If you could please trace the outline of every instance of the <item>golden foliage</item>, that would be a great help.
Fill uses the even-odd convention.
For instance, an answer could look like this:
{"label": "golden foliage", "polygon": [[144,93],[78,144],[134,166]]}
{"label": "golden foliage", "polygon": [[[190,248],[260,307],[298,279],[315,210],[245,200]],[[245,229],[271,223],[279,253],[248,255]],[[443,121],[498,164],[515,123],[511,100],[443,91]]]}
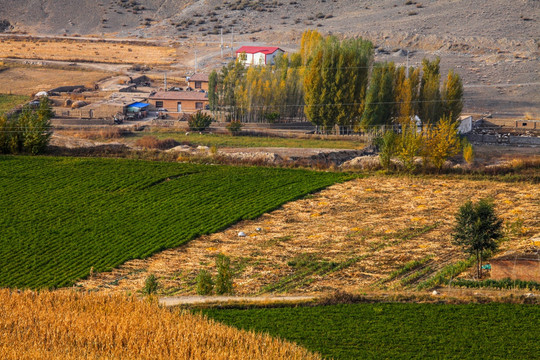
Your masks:
{"label": "golden foliage", "polygon": [[157,303],[119,295],[107,296],[90,293],[60,292],[41,292],[0,290],[0,358],[5,359],[192,359],[320,359],[320,357],[296,345],[265,335],[235,329],[187,312],[173,311],[159,307]]}

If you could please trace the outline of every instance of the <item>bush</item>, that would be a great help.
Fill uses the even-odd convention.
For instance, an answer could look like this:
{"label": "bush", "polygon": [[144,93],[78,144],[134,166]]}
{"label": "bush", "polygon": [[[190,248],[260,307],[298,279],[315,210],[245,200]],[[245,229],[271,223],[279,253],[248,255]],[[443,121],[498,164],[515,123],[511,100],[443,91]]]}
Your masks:
{"label": "bush", "polygon": [[229,132],[234,135],[239,134],[242,128],[242,123],[239,121],[232,121],[226,126]]}
{"label": "bush", "polygon": [[214,285],[214,283],[211,276],[209,272],[205,270],[201,270],[197,276],[196,281],[197,281],[196,290],[197,294],[202,295],[207,295],[211,293],[213,289]]}
{"label": "bush", "polygon": [[190,116],[188,120],[188,125],[191,131],[203,131],[207,129],[210,125],[213,120],[212,116],[208,114],[198,111],[198,112]]}
{"label": "bush", "polygon": [[379,149],[379,160],[382,167],[388,169],[391,163],[391,158],[395,155],[398,141],[399,137],[395,132],[390,130],[385,133],[378,141],[377,146]]}
{"label": "bush", "polygon": [[178,145],[179,143],[173,139],[168,139],[160,140],[153,136],[144,136],[136,141],[134,145],[149,149],[155,149],[164,150],[172,148]]}
{"label": "bush", "polygon": [[474,151],[472,146],[469,142],[465,140],[463,146],[463,157],[466,162],[470,165],[474,162]]}
{"label": "bush", "polygon": [[146,278],[144,288],[143,286],[142,293],[144,294],[151,295],[157,293],[157,292],[159,285],[157,278],[153,273]]}
{"label": "bush", "polygon": [[230,267],[230,258],[223,254],[219,254],[216,259],[216,265],[218,272],[216,280],[216,284],[215,289],[216,293],[220,295],[233,292],[232,273]]}

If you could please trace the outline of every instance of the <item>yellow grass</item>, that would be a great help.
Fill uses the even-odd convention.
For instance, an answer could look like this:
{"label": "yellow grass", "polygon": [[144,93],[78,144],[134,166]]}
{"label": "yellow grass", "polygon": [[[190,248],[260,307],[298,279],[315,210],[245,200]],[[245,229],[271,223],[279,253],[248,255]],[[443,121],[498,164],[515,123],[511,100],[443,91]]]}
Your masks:
{"label": "yellow grass", "polygon": [[146,46],[146,45],[111,42],[104,42],[64,39],[45,39],[41,40],[31,39],[4,39],[0,41],[0,57],[13,58],[71,61],[79,61],[109,63],[125,63],[148,64],[152,65],[163,64],[170,64],[176,54],[175,48],[156,46]]}
{"label": "yellow grass", "polygon": [[0,73],[0,93],[8,94],[29,95],[34,94],[40,91],[46,91],[60,86],[79,85],[90,86],[96,82],[111,75],[105,72],[94,71],[68,70],[44,67],[14,66]]}
{"label": "yellow grass", "polygon": [[[357,262],[339,271],[322,276],[314,275],[312,281],[287,292],[315,294],[336,290],[355,292],[362,288],[369,288],[408,261],[421,259],[429,255],[433,256],[436,266],[443,266],[466,258],[462,251],[452,244],[450,235],[455,222],[455,213],[466,200],[493,197],[497,212],[504,220],[510,241],[502,243],[502,249],[522,250],[531,245],[531,237],[540,232],[539,216],[540,193],[536,184],[458,180],[410,178],[372,177],[335,185],[309,198],[286,204],[281,208],[252,221],[244,221],[222,232],[201,237],[181,247],[164,251],[146,260],[133,260],[108,273],[96,274],[94,278],[80,282],[83,287],[104,291],[133,291],[141,289],[149,273],[156,274],[165,293],[190,294],[195,293],[194,280],[200,268],[216,274],[214,256],[221,252],[231,257],[233,268],[240,269],[234,278],[235,292],[239,295],[258,294],[264,287],[277,282],[292,272],[289,260],[300,254],[310,253],[320,260],[343,262],[356,256],[366,256]],[[430,227],[436,224],[436,228],[402,241],[401,235],[405,229]],[[237,237],[240,231],[246,232],[247,237]]]}
{"label": "yellow grass", "polygon": [[0,359],[7,359],[195,359],[320,359],[320,357],[296,345],[265,335],[238,330],[186,312],[172,311],[160,307],[155,303],[133,297],[107,296],[89,293],[14,292],[0,289]]}

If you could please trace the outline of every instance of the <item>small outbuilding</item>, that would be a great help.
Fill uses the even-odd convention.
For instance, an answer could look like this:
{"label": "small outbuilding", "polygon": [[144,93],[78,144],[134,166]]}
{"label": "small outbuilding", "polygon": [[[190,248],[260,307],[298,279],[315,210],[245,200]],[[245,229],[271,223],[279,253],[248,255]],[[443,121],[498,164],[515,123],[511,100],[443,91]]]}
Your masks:
{"label": "small outbuilding", "polygon": [[137,113],[147,111],[150,104],[141,102],[136,102],[127,106],[127,112],[130,113]]}
{"label": "small outbuilding", "polygon": [[208,91],[209,87],[208,85],[209,83],[209,77],[207,74],[199,73],[194,74],[194,75],[187,77],[188,87],[197,90],[203,90]]}
{"label": "small outbuilding", "polygon": [[495,280],[509,279],[516,280],[533,281],[540,282],[540,253],[534,252],[529,253],[513,253],[504,255],[490,260],[491,270],[491,278]]}
{"label": "small outbuilding", "polygon": [[278,47],[252,46],[241,46],[236,52],[236,58],[238,58],[246,65],[259,65],[274,64],[276,55],[277,56],[284,53],[284,51]]}

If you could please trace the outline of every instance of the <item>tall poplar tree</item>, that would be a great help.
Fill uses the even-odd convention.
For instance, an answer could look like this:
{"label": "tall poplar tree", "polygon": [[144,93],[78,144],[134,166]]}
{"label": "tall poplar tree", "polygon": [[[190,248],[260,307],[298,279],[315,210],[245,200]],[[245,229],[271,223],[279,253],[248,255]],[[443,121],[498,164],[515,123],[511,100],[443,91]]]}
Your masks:
{"label": "tall poplar tree", "polygon": [[440,83],[440,66],[439,68],[440,58],[437,57],[435,60],[431,61],[425,58],[422,62],[423,66],[423,74],[420,87],[419,110],[419,116],[423,123],[429,123],[433,124],[439,121],[442,114],[442,107],[440,89],[439,91]]}
{"label": "tall poplar tree", "polygon": [[461,79],[459,75],[452,70],[450,70],[448,74],[447,78],[444,83],[442,92],[443,108],[443,116],[453,119],[451,120],[456,122],[460,115],[463,108],[463,87]]}

